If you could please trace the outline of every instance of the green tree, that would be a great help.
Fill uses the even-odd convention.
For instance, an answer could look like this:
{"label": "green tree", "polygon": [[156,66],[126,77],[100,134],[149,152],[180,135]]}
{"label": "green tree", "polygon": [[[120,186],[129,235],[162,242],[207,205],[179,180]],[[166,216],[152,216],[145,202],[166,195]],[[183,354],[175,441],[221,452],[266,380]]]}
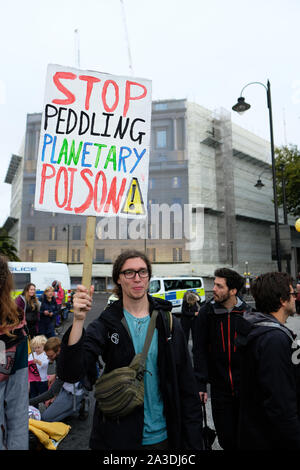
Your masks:
{"label": "green tree", "polygon": [[283,202],[282,179],[284,176],[286,192],[286,207],[288,213],[296,217],[300,215],[300,152],[296,145],[290,145],[288,146],[284,146],[275,149],[275,154],[276,158],[275,162],[276,170],[276,184],[277,188],[278,204],[282,206]]}
{"label": "green tree", "polygon": [[7,231],[3,228],[0,228],[0,254],[3,255],[7,257],[9,261],[20,261],[19,257],[17,255],[17,250],[15,246],[15,241],[12,237],[8,235]]}

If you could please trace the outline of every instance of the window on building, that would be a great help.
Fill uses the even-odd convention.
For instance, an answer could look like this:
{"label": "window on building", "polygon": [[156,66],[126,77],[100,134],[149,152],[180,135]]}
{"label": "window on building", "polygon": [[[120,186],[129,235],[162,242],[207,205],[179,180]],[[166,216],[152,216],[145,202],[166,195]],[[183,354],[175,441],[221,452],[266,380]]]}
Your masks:
{"label": "window on building", "polygon": [[72,262],[80,262],[80,249],[72,249]]}
{"label": "window on building", "polygon": [[50,226],[49,229],[49,239],[50,241],[54,241],[57,240],[57,226]]}
{"label": "window on building", "polygon": [[173,262],[178,262],[182,261],[182,248],[173,248]]}
{"label": "window on building", "polygon": [[26,249],[25,256],[25,261],[28,262],[33,262],[34,260],[34,250],[32,249]]}
{"label": "window on building", "polygon": [[34,205],[33,203],[29,203],[28,208],[28,215],[29,217],[33,217],[34,215]]}
{"label": "window on building", "polygon": [[28,241],[32,241],[35,240],[35,228],[33,227],[27,227],[27,239]]}
{"label": "window on building", "polygon": [[159,149],[166,149],[167,147],[167,129],[165,128],[161,128],[163,129],[157,129],[156,132],[156,148]]}
{"label": "window on building", "polygon": [[177,176],[173,176],[175,177],[172,177],[172,181],[171,184],[172,188],[180,188],[181,186],[181,177]]}
{"label": "window on building", "polygon": [[178,150],[184,150],[185,145],[184,120],[183,118],[181,118],[177,119],[176,127],[177,129],[177,146]]}
{"label": "window on building", "polygon": [[27,133],[26,142],[26,159],[29,160],[36,160],[37,158],[38,149],[40,132],[40,128],[35,126],[29,129]]}
{"label": "window on building", "polygon": [[167,103],[157,103],[154,105],[154,109],[158,111],[161,110],[167,110],[168,108],[168,107]]}
{"label": "window on building", "polygon": [[152,199],[148,199],[148,209],[152,206],[150,205],[156,204],[157,200],[156,202],[156,199],[150,198]]}
{"label": "window on building", "polygon": [[81,226],[73,226],[72,229],[72,239],[75,240],[81,240]]}
{"label": "window on building", "polygon": [[155,262],[156,260],[156,248],[147,248],[146,253],[147,251],[147,257],[149,258],[150,262]]}
{"label": "window on building", "polygon": [[96,262],[103,262],[105,258],[105,250],[103,249],[96,249]]}
{"label": "window on building", "polygon": [[155,180],[154,178],[150,178],[149,181],[149,189],[154,189],[155,187]]}
{"label": "window on building", "polygon": [[32,160],[34,159],[35,149],[35,134],[33,129],[30,129],[27,134],[27,143],[26,141],[27,147],[27,158],[28,160]]}
{"label": "window on building", "polygon": [[35,186],[37,186],[33,183],[30,183],[28,186],[28,194],[33,195],[35,194]]}
{"label": "window on building", "polygon": [[57,250],[51,249],[52,250],[48,250],[48,261],[51,262],[55,262],[57,258]]}
{"label": "window on building", "polygon": [[172,205],[175,204],[177,204],[181,206],[182,204],[182,198],[174,197],[176,198],[172,198]]}

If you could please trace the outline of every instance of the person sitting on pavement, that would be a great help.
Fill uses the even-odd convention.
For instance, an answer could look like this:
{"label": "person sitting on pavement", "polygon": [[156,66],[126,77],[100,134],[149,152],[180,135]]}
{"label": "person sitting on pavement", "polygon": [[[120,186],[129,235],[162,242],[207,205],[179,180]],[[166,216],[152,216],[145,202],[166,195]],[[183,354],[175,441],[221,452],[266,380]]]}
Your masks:
{"label": "person sitting on pavement", "polygon": [[[81,419],[85,419],[87,416],[85,412],[85,390],[80,382],[74,383],[70,383],[66,382],[57,375],[55,377],[51,377],[51,386],[47,391],[29,400],[29,404],[35,407],[42,402],[46,402],[47,407],[46,410],[41,413],[41,420],[49,422],[63,421],[66,418],[73,415],[77,416]],[[52,363],[57,360],[61,349],[61,340],[57,337],[49,338],[44,348],[50,362]]]}

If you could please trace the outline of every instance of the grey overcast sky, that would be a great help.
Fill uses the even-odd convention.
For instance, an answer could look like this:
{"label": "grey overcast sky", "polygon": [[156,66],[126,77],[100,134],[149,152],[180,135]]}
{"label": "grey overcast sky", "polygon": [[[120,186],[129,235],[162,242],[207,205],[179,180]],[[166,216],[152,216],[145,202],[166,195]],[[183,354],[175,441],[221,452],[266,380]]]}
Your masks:
{"label": "grey overcast sky", "polygon": [[[230,111],[244,85],[253,81],[258,81],[266,84],[269,78],[271,84],[275,145],[293,144],[300,145],[300,87],[299,30],[300,0],[123,0],[125,8],[134,76],[152,79],[153,99],[177,99],[186,98],[212,110],[224,108]],[[79,38],[80,68],[122,75],[130,75],[128,53],[121,0],[52,0],[48,2],[39,0],[15,0],[11,2],[0,0],[1,12],[0,42],[1,46],[0,85],[0,122],[1,128],[0,151],[1,158],[0,173],[0,227],[9,215],[10,185],[4,183],[11,155],[18,152],[24,135],[27,113],[42,112],[46,69],[48,63],[76,66],[76,37]],[[261,85],[248,86],[243,95],[253,107],[242,117],[232,111],[232,121],[264,138],[269,140],[269,123],[265,89]]]}

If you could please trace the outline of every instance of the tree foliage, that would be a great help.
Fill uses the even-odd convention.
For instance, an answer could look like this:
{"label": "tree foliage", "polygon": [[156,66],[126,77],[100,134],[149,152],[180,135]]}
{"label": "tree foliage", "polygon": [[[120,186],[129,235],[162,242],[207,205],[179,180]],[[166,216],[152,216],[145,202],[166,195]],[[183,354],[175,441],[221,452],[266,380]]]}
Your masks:
{"label": "tree foliage", "polygon": [[3,228],[0,228],[0,254],[3,255],[7,257],[9,261],[20,261],[19,257],[17,255],[17,250],[15,246],[15,241],[12,237],[8,235],[7,231]]}
{"label": "tree foliage", "polygon": [[300,152],[296,145],[291,145],[287,146],[283,146],[275,149],[275,154],[276,158],[275,162],[276,170],[276,181],[278,201],[278,205],[283,205],[282,179],[284,176],[286,192],[286,207],[288,213],[294,216],[300,216]]}

